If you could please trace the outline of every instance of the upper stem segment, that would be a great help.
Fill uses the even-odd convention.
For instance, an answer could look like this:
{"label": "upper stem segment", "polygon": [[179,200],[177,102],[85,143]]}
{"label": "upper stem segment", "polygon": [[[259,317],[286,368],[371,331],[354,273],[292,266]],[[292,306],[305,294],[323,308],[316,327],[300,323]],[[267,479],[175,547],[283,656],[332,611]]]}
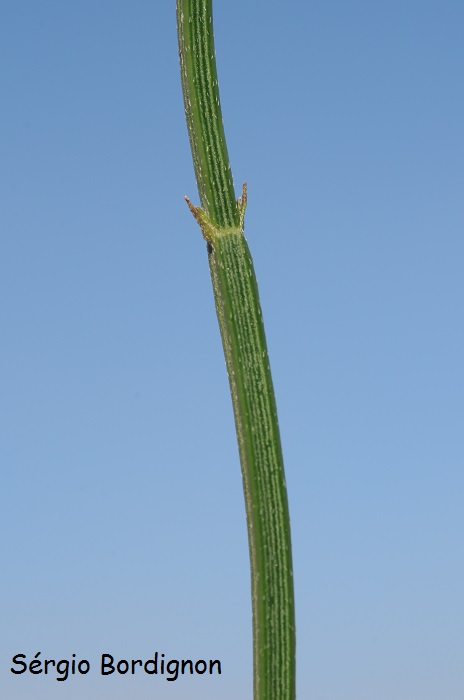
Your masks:
{"label": "upper stem segment", "polygon": [[239,221],[220,105],[214,43],[212,13],[212,0],[177,0],[177,20],[182,84],[186,117],[197,183],[201,204],[210,219],[220,228],[238,227]]}

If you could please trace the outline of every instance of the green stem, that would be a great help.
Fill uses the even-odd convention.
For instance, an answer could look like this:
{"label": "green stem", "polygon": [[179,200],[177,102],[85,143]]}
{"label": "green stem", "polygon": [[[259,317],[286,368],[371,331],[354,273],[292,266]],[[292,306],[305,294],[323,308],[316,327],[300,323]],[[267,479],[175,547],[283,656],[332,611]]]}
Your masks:
{"label": "green stem", "polygon": [[202,208],[187,202],[207,242],[208,256],[216,306],[230,384],[242,472],[248,528],[252,585],[254,669],[254,700],[293,700],[295,696],[295,637],[293,584],[289,514],[277,414],[257,284],[251,255],[243,233],[246,202],[246,186],[236,202],[221,115],[215,59],[211,0],[177,0],[177,16],[183,95],[195,171]]}

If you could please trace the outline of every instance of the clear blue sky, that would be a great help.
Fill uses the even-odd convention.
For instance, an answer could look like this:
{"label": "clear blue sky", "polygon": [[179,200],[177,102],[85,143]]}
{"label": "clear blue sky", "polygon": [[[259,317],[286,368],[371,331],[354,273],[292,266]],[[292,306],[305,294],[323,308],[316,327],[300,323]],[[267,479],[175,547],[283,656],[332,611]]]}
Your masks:
{"label": "clear blue sky", "polygon": [[[178,64],[174,0],[2,1],[0,7],[0,318],[1,606],[0,689],[7,700],[149,700],[233,700],[251,697],[251,620],[246,527],[233,419],[203,240],[182,196],[198,201],[183,111]],[[282,430],[293,531],[298,633],[298,688],[300,700],[463,700],[464,556],[464,330],[464,144],[463,47],[464,5],[461,0],[221,2],[215,4],[216,44],[223,109],[236,190],[246,178],[249,190],[246,230],[258,275]],[[100,678],[96,670],[99,654],[148,659],[156,649],[170,658],[219,658],[224,666],[221,678],[194,677],[171,683],[148,676]],[[13,676],[9,671],[14,653],[45,658],[87,658],[96,671],[58,683],[51,676]]]}

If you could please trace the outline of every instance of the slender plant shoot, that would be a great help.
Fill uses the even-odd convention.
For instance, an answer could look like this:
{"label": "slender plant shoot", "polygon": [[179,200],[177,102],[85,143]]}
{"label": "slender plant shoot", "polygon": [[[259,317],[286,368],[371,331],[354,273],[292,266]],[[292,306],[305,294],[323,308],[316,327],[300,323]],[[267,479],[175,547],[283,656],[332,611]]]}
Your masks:
{"label": "slender plant shoot", "polygon": [[177,0],[177,20],[182,86],[187,124],[201,206],[197,207],[186,199],[207,243],[208,259],[231,392],[242,472],[248,530],[252,587],[254,674],[254,700],[295,700],[295,634],[293,581],[289,513],[276,406],[257,285],[252,259],[244,233],[244,217],[247,201],[246,184],[240,198],[236,200],[225,138],[219,95],[213,33],[212,0]]}

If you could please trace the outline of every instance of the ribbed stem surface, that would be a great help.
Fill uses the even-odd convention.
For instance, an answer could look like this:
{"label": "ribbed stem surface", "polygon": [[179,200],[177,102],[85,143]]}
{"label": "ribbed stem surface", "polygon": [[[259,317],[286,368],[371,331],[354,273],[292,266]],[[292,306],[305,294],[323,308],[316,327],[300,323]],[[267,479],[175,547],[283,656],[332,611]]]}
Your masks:
{"label": "ribbed stem surface", "polygon": [[251,255],[243,233],[232,233],[219,237],[214,247],[209,246],[209,259],[217,310],[231,389],[242,471],[247,517],[252,580],[254,670],[254,700],[292,700],[295,696],[295,637],[292,566],[289,513],[275,400],[256,280]]}
{"label": "ribbed stem surface", "polygon": [[208,244],[208,256],[216,306],[230,384],[242,472],[247,517],[252,583],[254,669],[254,700],[295,700],[295,634],[293,585],[289,515],[282,454],[276,407],[256,278],[250,252],[243,233],[243,219],[246,202],[246,189],[238,203],[235,198],[221,115],[214,51],[211,0],[177,0],[177,14],[182,83],[186,116],[202,210],[188,202]]}
{"label": "ribbed stem surface", "polygon": [[177,2],[177,20],[182,83],[186,117],[198,189],[202,206],[212,221],[219,227],[224,228],[238,226],[238,218],[233,183],[224,131],[219,95],[215,56],[211,0],[188,0]]}

